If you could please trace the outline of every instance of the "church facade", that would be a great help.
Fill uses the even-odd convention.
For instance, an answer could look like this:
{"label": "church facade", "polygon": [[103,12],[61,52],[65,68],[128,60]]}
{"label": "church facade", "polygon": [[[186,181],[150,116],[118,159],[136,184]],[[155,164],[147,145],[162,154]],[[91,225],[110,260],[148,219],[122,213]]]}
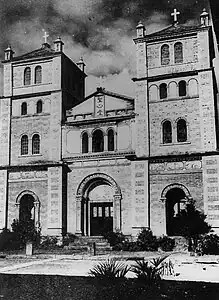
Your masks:
{"label": "church facade", "polygon": [[0,228],[9,227],[14,219],[32,218],[41,230],[43,235],[62,235],[68,232],[80,235],[91,236],[101,235],[104,230],[119,230],[130,236],[134,236],[144,227],[149,227],[157,235],[166,234],[172,236],[177,235],[174,225],[174,218],[187,202],[193,199],[197,208],[202,210],[208,215],[208,222],[219,232],[219,176],[217,82],[217,55],[212,28],[209,24],[209,16],[206,11],[202,12],[200,26],[182,26],[177,21],[178,12],[174,10],[174,24],[154,34],[147,35],[143,23],[137,25],[137,35],[135,39],[137,58],[137,76],[133,79],[136,85],[136,98],[132,98],[99,88],[92,94],[85,98],[85,65],[82,59],[75,65],[63,52],[63,43],[59,37],[54,43],[54,49],[45,41],[41,48],[29,53],[16,57],[10,47],[5,50],[4,71],[4,93],[0,101],[0,133],[1,137],[0,166]]}

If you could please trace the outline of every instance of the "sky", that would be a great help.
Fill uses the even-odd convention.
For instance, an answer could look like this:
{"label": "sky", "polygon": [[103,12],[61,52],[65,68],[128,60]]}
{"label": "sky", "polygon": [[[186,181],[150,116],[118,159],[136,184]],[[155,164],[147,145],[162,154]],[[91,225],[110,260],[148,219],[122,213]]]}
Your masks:
{"label": "sky", "polygon": [[180,12],[180,23],[193,24],[199,22],[199,16],[202,11],[207,5],[206,0],[0,0],[0,59],[4,60],[4,50],[9,43],[15,52],[15,55],[20,55],[32,51],[41,47],[45,29],[49,36],[48,41],[52,46],[54,40],[60,35],[64,43],[64,52],[76,63],[82,55],[86,65],[86,73],[88,76],[86,80],[86,95],[95,91],[97,86],[102,86],[111,91],[120,93],[130,96],[134,96],[135,90],[135,86],[131,79],[135,76],[136,63],[135,62],[135,46],[132,39],[136,37],[136,26],[140,19],[145,25],[147,33],[151,33],[170,25],[172,20],[170,15],[176,7]]}

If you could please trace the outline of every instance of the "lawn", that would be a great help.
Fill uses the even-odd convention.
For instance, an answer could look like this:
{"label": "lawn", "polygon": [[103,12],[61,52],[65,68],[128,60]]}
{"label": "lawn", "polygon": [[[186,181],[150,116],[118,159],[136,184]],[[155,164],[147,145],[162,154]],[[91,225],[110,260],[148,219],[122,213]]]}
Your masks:
{"label": "lawn", "polygon": [[200,300],[219,300],[219,284],[194,282],[162,281],[159,286],[155,287],[154,286],[148,287],[144,283],[140,283],[135,280],[131,279],[113,282],[100,282],[93,278],[85,277],[52,276],[40,275],[20,275],[0,274],[0,299],[14,299],[12,300],[26,299],[30,300],[40,299],[81,300],[120,300],[118,299],[127,300],[158,300],[162,299],[171,300],[182,300],[186,299],[191,300],[195,299]]}

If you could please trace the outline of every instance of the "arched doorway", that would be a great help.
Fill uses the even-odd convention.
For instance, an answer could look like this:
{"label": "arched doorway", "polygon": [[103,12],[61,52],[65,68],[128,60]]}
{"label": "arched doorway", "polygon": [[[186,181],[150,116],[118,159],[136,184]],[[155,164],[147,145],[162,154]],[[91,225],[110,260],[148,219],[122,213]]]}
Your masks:
{"label": "arched doorway", "polygon": [[84,179],[79,186],[76,197],[76,205],[77,209],[76,216],[76,233],[84,235],[98,236],[103,234],[103,232],[116,230],[117,229],[121,229],[121,193],[119,188],[115,181],[109,176],[105,174],[100,173],[96,173],[89,176]]}
{"label": "arched doorway", "polygon": [[24,191],[18,196],[16,201],[16,205],[18,209],[17,214],[18,219],[24,221],[26,221],[33,220],[36,228],[39,228],[40,226],[39,217],[40,211],[40,205],[38,197],[32,192],[30,191]]}
{"label": "arched doorway", "polygon": [[168,236],[179,236],[180,234],[179,225],[179,221],[178,217],[181,210],[185,209],[186,203],[188,203],[188,201],[192,199],[190,194],[188,190],[187,190],[185,186],[178,184],[174,184],[165,188],[162,193],[162,197],[161,199],[165,201],[166,224],[166,232]]}

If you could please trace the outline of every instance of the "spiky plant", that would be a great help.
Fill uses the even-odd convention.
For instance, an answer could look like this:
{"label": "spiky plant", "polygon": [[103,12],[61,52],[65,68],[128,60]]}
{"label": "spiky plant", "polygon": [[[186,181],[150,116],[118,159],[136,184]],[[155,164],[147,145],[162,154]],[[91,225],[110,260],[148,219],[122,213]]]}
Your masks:
{"label": "spiky plant", "polygon": [[131,268],[123,263],[119,262],[118,262],[114,259],[108,259],[107,261],[96,264],[89,272],[88,275],[102,280],[113,280],[117,278],[126,278],[126,274],[131,270]]}
{"label": "spiky plant", "polygon": [[140,280],[145,282],[148,284],[153,284],[159,282],[161,279],[162,274],[163,276],[164,271],[164,267],[165,267],[163,263],[167,256],[162,256],[164,257],[155,258],[150,261],[141,260],[137,261],[136,260],[136,264],[132,266],[132,272],[135,273],[136,277]]}

